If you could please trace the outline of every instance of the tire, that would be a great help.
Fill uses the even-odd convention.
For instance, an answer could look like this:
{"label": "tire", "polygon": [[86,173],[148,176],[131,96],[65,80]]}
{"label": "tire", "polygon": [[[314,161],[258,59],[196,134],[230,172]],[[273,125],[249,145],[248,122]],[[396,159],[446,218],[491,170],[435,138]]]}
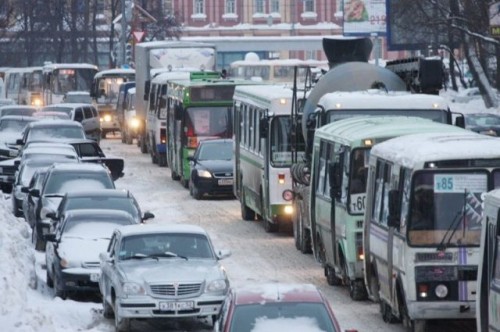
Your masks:
{"label": "tire", "polygon": [[128,132],[126,135],[126,144],[131,145],[133,142],[133,138]]}
{"label": "tire", "polygon": [[308,230],[304,229],[303,222],[302,214],[294,208],[295,214],[293,224],[293,228],[295,243],[296,248],[303,254],[308,254],[312,253],[311,241]]}
{"label": "tire", "polygon": [[180,176],[178,175],[177,174],[174,170],[171,170],[171,176],[172,180],[176,181],[180,180]]}
{"label": "tire", "polygon": [[267,219],[265,219],[263,220],[264,224],[264,228],[267,233],[270,233],[277,232],[279,228],[279,222],[273,223]]}
{"label": "tire", "polygon": [[64,300],[65,299],[67,298],[67,292],[64,290],[60,288],[59,284],[60,284],[58,276],[57,278],[57,273],[54,273],[53,282],[53,284],[55,292],[55,296],[58,297],[59,297]]}
{"label": "tire", "polygon": [[244,189],[242,187],[241,194],[240,203],[241,211],[241,215],[243,220],[247,221],[251,221],[255,220],[255,213],[253,210],[246,206],[245,199]]}
{"label": "tire", "polygon": [[154,152],[153,151],[149,154],[151,155],[151,160],[153,164],[157,164],[158,163],[158,159]]}
{"label": "tire", "polygon": [[349,294],[352,300],[357,301],[362,301],[367,299],[367,294],[368,296],[363,280],[358,279],[356,280],[351,280],[349,284]]}
{"label": "tire", "polygon": [[198,200],[202,199],[202,195],[199,190],[191,180],[189,185],[190,189],[190,193],[193,195],[191,196],[197,200]]}
{"label": "tire", "polygon": [[103,317],[109,319],[113,318],[114,317],[114,313],[113,309],[110,304],[106,301],[104,293],[102,296],[103,312]]}
{"label": "tire", "polygon": [[380,311],[383,321],[389,324],[392,324],[398,322],[398,321],[397,317],[392,314],[392,312],[391,308],[386,302],[382,301],[381,300],[379,304],[380,306]]}
{"label": "tire", "polygon": [[159,153],[158,156],[158,165],[161,167],[166,167],[167,165],[167,161],[166,154]]}
{"label": "tire", "polygon": [[36,226],[33,228],[32,237],[32,243],[34,244],[35,248],[35,250],[40,251],[45,251],[46,244],[44,240],[39,238],[38,236],[38,232]]}
{"label": "tire", "polygon": [[[118,332],[128,332],[130,329],[130,319],[120,317],[116,312],[114,312],[115,322],[115,331]],[[116,311],[117,306],[116,301],[114,307]]]}
{"label": "tire", "polygon": [[46,283],[49,288],[53,288],[54,287],[54,283],[48,271],[49,269],[49,267],[47,267],[46,272]]}
{"label": "tire", "polygon": [[332,286],[338,286],[342,285],[342,279],[336,276],[334,269],[329,266],[325,266],[325,274],[327,281],[328,284]]}

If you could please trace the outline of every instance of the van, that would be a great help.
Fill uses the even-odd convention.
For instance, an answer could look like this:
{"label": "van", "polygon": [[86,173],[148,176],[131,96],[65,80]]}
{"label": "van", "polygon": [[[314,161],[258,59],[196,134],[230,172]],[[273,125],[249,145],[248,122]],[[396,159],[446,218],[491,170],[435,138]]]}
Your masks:
{"label": "van", "polygon": [[81,123],[84,129],[87,138],[100,142],[101,134],[100,118],[96,108],[92,104],[80,103],[62,103],[60,104],[53,104],[42,108],[40,112],[59,112],[66,113],[70,118],[70,119]]}

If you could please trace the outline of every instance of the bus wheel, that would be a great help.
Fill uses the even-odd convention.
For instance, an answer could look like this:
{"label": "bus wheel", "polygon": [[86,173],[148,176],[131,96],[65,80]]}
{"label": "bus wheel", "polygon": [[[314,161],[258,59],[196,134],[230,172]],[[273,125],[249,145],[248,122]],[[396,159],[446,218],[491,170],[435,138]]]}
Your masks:
{"label": "bus wheel", "polygon": [[332,286],[340,286],[342,283],[342,279],[336,276],[335,272],[333,268],[329,266],[325,266],[325,274],[327,281],[328,284]]}
{"label": "bus wheel", "polygon": [[293,228],[296,248],[304,254],[308,254],[312,252],[311,242],[308,230],[304,226],[302,215],[301,211],[297,211],[297,209],[293,210],[296,211],[294,218]]}
{"label": "bus wheel", "polygon": [[247,221],[251,221],[255,220],[255,213],[253,210],[246,206],[245,196],[243,187],[241,191],[240,205],[241,209],[241,213],[242,219]]}
{"label": "bus wheel", "polygon": [[367,292],[364,283],[364,281],[360,279],[356,279],[358,280],[351,280],[349,284],[349,292],[351,299],[355,301],[359,301],[366,300],[367,298]]}
{"label": "bus wheel", "polygon": [[394,323],[398,321],[397,319],[392,313],[391,307],[385,302],[382,300],[379,302],[380,306],[380,311],[383,321],[390,324]]}
{"label": "bus wheel", "polygon": [[166,167],[167,165],[167,161],[166,154],[160,153],[158,155],[158,165],[161,167]]}
{"label": "bus wheel", "polygon": [[412,321],[411,322],[411,327],[410,331],[413,332],[424,332],[426,331],[427,321],[425,320],[414,320]]}
{"label": "bus wheel", "polygon": [[264,224],[264,228],[266,232],[270,233],[278,231],[279,227],[278,221],[277,221],[274,223],[273,223],[266,219],[263,220]]}
{"label": "bus wheel", "polygon": [[178,175],[177,174],[174,170],[171,170],[171,176],[172,180],[176,181],[180,179],[180,176]]}

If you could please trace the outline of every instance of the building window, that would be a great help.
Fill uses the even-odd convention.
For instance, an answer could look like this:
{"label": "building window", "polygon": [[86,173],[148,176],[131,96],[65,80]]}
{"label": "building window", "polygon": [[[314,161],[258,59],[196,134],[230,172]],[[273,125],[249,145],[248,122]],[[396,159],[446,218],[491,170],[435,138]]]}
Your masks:
{"label": "building window", "polygon": [[271,5],[270,12],[277,13],[281,12],[280,11],[280,5],[279,0],[271,0]]}
{"label": "building window", "polygon": [[194,14],[204,14],[204,0],[194,0]]}
{"label": "building window", "polygon": [[303,3],[304,12],[315,12],[314,4],[314,0],[304,0]]}
{"label": "building window", "polygon": [[265,3],[264,5],[264,0],[255,0],[255,13],[265,13],[264,9]]}
{"label": "building window", "polygon": [[236,5],[236,0],[226,0],[225,5],[225,13],[230,14],[235,14],[236,10],[235,11]]}

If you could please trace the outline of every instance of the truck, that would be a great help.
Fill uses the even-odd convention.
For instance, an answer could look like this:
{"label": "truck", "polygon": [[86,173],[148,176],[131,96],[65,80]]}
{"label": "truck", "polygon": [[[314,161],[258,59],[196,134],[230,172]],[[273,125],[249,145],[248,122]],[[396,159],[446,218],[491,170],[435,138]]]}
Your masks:
{"label": "truck", "polygon": [[135,105],[136,117],[140,124],[137,139],[142,153],[148,153],[147,142],[146,124],[147,118],[147,106],[151,81],[152,70],[156,70],[160,68],[164,68],[171,71],[180,68],[194,68],[197,70],[215,70],[216,62],[216,49],[214,45],[204,43],[177,41],[170,40],[168,41],[155,41],[139,43],[135,45],[136,93]]}

